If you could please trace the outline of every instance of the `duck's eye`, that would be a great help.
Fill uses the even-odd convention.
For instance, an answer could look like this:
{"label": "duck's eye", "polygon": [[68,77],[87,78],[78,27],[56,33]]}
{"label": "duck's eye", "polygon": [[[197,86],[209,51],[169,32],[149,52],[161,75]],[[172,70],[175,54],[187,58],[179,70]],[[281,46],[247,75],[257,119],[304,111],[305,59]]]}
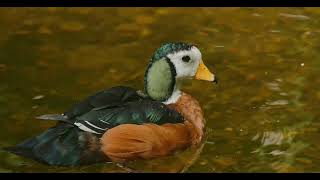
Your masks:
{"label": "duck's eye", "polygon": [[187,56],[183,56],[182,59],[182,61],[187,62],[191,61],[190,60],[190,57],[186,55]]}

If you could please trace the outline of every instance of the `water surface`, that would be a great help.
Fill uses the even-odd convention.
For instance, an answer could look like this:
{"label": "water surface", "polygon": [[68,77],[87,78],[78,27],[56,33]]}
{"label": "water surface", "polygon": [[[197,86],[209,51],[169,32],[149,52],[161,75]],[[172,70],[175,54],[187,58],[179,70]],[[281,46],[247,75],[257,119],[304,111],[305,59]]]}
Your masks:
{"label": "water surface", "polygon": [[[319,116],[320,84],[320,8],[314,8],[1,8],[0,13],[0,120],[0,146],[10,146],[37,134],[54,125],[52,122],[39,121],[33,117],[44,114],[62,112],[81,99],[99,90],[118,85],[125,85],[142,89],[143,76],[146,65],[154,50],[164,43],[172,41],[184,41],[197,44],[202,52],[204,62],[219,76],[219,84],[214,86],[205,82],[194,81],[186,85],[184,90],[198,99],[203,107],[207,121],[207,138],[202,149],[189,152],[184,156],[170,157],[144,165],[138,164],[133,167],[141,171],[200,172],[320,172]],[[0,152],[0,172],[126,172],[112,163],[72,168],[51,167],[4,152]],[[188,162],[182,166],[180,162]],[[184,161],[185,157],[192,158]]]}

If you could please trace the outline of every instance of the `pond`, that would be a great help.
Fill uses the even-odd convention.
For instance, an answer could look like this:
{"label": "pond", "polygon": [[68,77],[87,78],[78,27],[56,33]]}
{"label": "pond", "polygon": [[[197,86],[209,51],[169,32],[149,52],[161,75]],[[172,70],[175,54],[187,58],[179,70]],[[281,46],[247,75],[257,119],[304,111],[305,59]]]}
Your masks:
{"label": "pond", "polygon": [[[135,169],[152,171],[185,172],[320,172],[320,113],[319,109],[320,95],[320,8],[314,8],[1,8],[0,13],[0,127],[0,147],[12,146],[53,126],[54,122],[41,121],[34,117],[44,114],[63,112],[78,101],[95,92],[118,85],[124,85],[142,89],[145,68],[153,52],[163,43],[181,41],[195,43],[200,49],[205,63],[219,78],[219,84],[215,86],[199,81],[191,81],[183,89],[199,100],[204,111],[207,122],[207,133],[206,140],[201,149],[190,153],[187,167],[176,162],[184,158],[170,158],[135,165]],[[126,172],[123,168],[111,163],[69,168],[47,166],[0,150],[0,172]]]}

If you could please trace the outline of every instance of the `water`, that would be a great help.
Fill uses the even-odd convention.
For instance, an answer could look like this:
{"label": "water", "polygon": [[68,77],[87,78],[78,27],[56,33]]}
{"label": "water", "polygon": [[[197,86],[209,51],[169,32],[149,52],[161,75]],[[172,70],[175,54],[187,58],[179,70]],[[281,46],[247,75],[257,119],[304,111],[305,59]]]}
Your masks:
{"label": "water", "polygon": [[[205,63],[219,78],[219,84],[214,86],[205,82],[194,81],[186,85],[184,90],[198,99],[203,107],[207,121],[207,138],[202,148],[187,151],[174,156],[148,162],[142,162],[129,166],[138,171],[201,172],[319,172],[320,162],[320,127],[318,105],[320,98],[320,50],[320,8],[314,8],[1,8],[0,13],[0,126],[0,146],[10,146],[37,134],[54,125],[52,122],[41,121],[33,118],[42,114],[62,112],[81,99],[99,90],[118,85],[125,85],[141,89],[145,67],[154,50],[163,43],[173,41],[184,41],[197,44],[202,52]],[[111,163],[71,168],[51,167],[4,152],[0,152],[0,172],[125,172],[125,170]]]}

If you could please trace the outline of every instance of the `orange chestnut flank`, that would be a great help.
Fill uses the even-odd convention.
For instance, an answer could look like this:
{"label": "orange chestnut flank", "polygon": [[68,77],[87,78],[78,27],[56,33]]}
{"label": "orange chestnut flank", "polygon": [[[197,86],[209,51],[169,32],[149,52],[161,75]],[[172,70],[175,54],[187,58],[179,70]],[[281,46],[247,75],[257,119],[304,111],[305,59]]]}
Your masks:
{"label": "orange chestnut flank", "polygon": [[46,164],[58,166],[78,166],[109,161],[120,162],[141,159],[149,159],[169,155],[178,150],[183,150],[189,147],[200,143],[204,135],[204,117],[203,112],[197,100],[190,95],[181,91],[181,82],[185,79],[191,79],[203,80],[217,83],[217,79],[204,64],[201,53],[196,46],[185,43],[166,43],[156,50],[146,69],[144,79],[144,90],[138,90],[124,86],[113,87],[99,92],[86,98],[62,114],[55,114],[41,115],[38,119],[54,120],[58,121],[56,125],[37,136],[28,139],[13,147],[4,148],[8,151]]}

